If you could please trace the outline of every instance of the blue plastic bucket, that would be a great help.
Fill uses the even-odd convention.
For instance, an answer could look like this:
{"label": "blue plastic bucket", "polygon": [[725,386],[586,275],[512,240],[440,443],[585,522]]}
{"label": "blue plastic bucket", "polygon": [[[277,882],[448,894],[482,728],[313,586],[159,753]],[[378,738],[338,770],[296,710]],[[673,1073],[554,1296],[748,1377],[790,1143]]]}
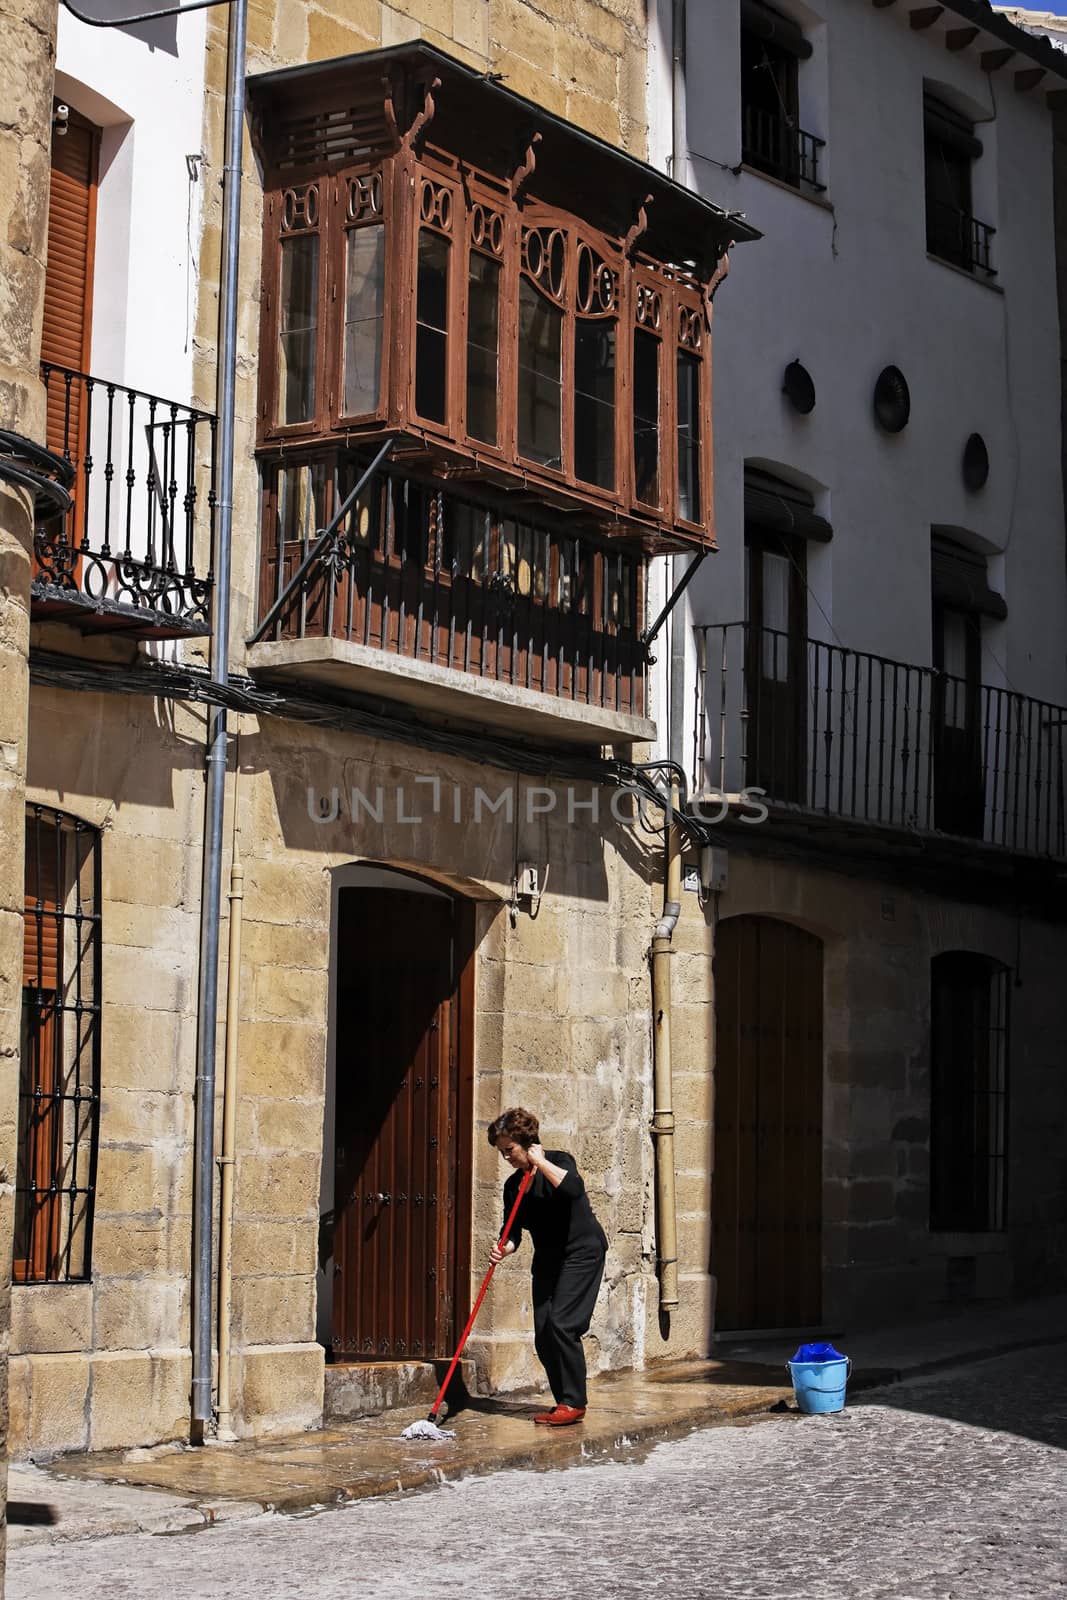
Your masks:
{"label": "blue plastic bucket", "polygon": [[851,1359],[834,1352],[835,1359],[793,1360],[786,1363],[792,1382],[799,1411],[806,1414],[832,1413],[844,1409],[847,1381],[851,1368]]}

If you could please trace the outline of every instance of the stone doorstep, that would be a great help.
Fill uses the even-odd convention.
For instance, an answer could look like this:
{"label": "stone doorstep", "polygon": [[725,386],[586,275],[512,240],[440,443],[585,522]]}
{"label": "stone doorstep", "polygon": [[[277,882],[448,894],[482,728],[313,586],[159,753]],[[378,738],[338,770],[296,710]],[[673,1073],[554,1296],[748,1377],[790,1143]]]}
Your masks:
{"label": "stone doorstep", "polygon": [[[325,1367],[324,1422],[326,1426],[363,1419],[420,1405],[428,1412],[436,1398],[450,1362],[442,1361],[395,1361],[331,1363]],[[450,1393],[467,1395],[475,1382],[474,1362],[461,1360],[450,1386]]]}

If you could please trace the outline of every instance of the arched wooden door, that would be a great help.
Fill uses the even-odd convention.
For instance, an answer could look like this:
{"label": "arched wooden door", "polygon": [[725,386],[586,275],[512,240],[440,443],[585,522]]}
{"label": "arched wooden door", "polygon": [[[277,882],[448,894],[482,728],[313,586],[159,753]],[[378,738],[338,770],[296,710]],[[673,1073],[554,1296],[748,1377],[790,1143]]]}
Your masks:
{"label": "arched wooden door", "polygon": [[465,1307],[469,1276],[471,1088],[471,1031],[473,1008],[473,920],[466,902],[396,888],[354,887],[341,890],[337,933],[337,1062],[335,1104],[335,1210],[332,1351],[338,1361],[424,1359],[450,1355]]}
{"label": "arched wooden door", "polygon": [[722,921],[717,930],[715,957],[716,1031],[712,1273],[717,1277],[716,1330],[815,1325],[821,1318],[822,1058],[823,985],[821,940],[790,924],[765,917],[741,916]]}

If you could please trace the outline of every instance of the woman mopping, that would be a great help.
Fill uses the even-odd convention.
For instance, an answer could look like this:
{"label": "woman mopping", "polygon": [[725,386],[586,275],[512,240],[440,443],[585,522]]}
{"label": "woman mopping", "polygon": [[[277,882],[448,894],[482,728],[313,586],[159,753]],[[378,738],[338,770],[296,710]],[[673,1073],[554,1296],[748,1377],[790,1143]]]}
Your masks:
{"label": "woman mopping", "polygon": [[494,1245],[489,1258],[495,1264],[517,1251],[524,1229],[533,1241],[532,1280],[536,1352],[546,1372],[556,1407],[533,1418],[539,1424],[558,1426],[581,1422],[586,1410],[586,1366],[581,1336],[588,1330],[604,1270],[607,1239],[594,1214],[574,1158],[567,1151],[545,1151],[539,1142],[539,1119],[521,1107],[505,1111],[488,1127],[488,1140],[515,1170],[504,1186],[504,1214],[506,1219],[518,1193],[523,1173],[533,1167],[534,1173],[505,1246]]}

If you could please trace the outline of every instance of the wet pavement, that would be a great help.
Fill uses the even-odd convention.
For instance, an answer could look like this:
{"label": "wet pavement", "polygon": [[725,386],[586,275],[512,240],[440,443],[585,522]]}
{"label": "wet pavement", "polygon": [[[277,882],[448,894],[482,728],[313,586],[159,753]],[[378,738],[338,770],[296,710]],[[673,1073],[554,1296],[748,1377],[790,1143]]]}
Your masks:
{"label": "wet pavement", "polygon": [[653,1444],[551,1472],[504,1470],[416,1493],[394,1492],[323,1515],[263,1515],[192,1538],[139,1535],[11,1550],[7,1600],[299,1600],[416,1600],[529,1592],[544,1600],[711,1600],[1048,1600],[1067,1592],[1067,1365],[1062,1344],[870,1391],[837,1416],[767,1415]]}
{"label": "wet pavement", "polygon": [[[260,1517],[264,1511],[304,1512],[376,1496],[390,1496],[474,1475],[521,1469],[560,1469],[605,1458],[632,1459],[635,1450],[706,1427],[731,1423],[793,1404],[782,1364],[797,1342],[776,1337],[716,1344],[718,1360],[681,1362],[591,1381],[589,1416],[579,1427],[551,1431],[531,1424],[544,1397],[469,1399],[452,1419],[458,1437],[447,1443],[405,1442],[399,1434],[426,1410],[400,1410],[318,1431],[197,1449],[179,1446],[63,1457],[43,1466],[16,1464],[9,1471],[10,1548],[137,1532],[176,1532]],[[1025,1346],[1038,1366],[1065,1357],[1067,1346],[1052,1354],[1051,1343],[1067,1338],[1067,1296],[1007,1305],[969,1306],[921,1323],[853,1334],[822,1330],[853,1357],[850,1397],[885,1381]]]}
{"label": "wet pavement", "polygon": [[406,1424],[426,1416],[425,1408],[397,1411],[335,1428],[226,1446],[101,1453],[60,1458],[47,1470],[13,1468],[8,1496],[24,1505],[54,1504],[58,1520],[15,1522],[12,1544],[46,1542],[101,1531],[102,1505],[91,1528],[84,1521],[97,1495],[114,1503],[113,1531],[196,1526],[269,1510],[292,1512],[406,1490],[502,1468],[559,1468],[628,1448],[636,1441],[654,1442],[709,1424],[723,1423],[785,1403],[793,1395],[782,1369],[753,1363],[693,1362],[592,1380],[587,1418],[580,1426],[551,1430],[533,1425],[532,1417],[550,1403],[543,1399],[469,1401],[447,1421],[457,1436],[446,1444],[401,1439]]}

